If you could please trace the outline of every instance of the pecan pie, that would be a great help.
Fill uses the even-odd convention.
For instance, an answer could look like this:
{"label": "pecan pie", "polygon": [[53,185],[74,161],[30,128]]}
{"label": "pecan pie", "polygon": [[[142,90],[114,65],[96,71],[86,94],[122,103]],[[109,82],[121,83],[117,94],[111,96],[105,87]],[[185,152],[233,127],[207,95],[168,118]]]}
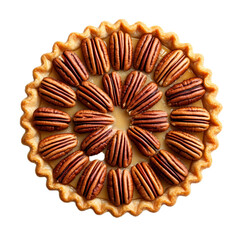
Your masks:
{"label": "pecan pie", "polygon": [[[80,210],[92,208],[98,215],[108,211],[117,218],[127,212],[137,216],[145,209],[154,212],[158,211],[163,203],[169,206],[174,205],[178,196],[190,194],[190,185],[201,180],[201,170],[211,165],[211,152],[219,146],[216,136],[221,131],[221,124],[217,117],[222,107],[215,99],[217,88],[211,81],[211,71],[203,67],[203,56],[193,53],[191,45],[180,43],[175,33],[164,33],[160,27],[156,26],[149,28],[141,22],[130,25],[125,20],[119,20],[114,25],[104,21],[98,28],[87,27],[83,33],[71,33],[66,43],[56,42],[53,47],[53,51],[42,56],[42,65],[33,70],[34,81],[28,84],[26,88],[27,98],[22,101],[22,107],[24,114],[21,119],[21,124],[26,131],[21,142],[30,147],[29,160],[37,164],[36,171],[38,175],[47,177],[47,185],[49,189],[59,190],[61,199],[66,202],[74,201]],[[97,154],[104,153],[105,160],[99,160]]]}

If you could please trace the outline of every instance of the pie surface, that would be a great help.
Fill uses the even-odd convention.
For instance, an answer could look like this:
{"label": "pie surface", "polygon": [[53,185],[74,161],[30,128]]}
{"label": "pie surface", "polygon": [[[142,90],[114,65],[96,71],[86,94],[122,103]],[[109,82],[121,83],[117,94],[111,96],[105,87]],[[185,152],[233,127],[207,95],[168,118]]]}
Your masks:
{"label": "pie surface", "polygon": [[[154,212],[158,211],[163,203],[169,206],[174,205],[178,196],[181,195],[187,196],[190,192],[190,184],[201,181],[201,170],[211,166],[211,151],[217,148],[218,144],[216,136],[221,130],[221,125],[217,118],[221,106],[215,99],[217,88],[211,81],[211,71],[203,67],[203,57],[192,52],[191,45],[179,43],[177,36],[173,33],[164,33],[161,28],[156,26],[149,28],[139,22],[129,26],[125,20],[120,20],[114,24],[104,22],[97,28],[91,27],[87,27],[82,34],[76,33],[70,34],[66,43],[58,42],[54,44],[52,52],[43,55],[41,59],[42,65],[33,70],[34,81],[28,84],[26,88],[26,92],[28,96],[22,103],[22,107],[24,114],[21,119],[21,124],[26,130],[22,140],[24,144],[30,146],[30,151],[28,156],[29,160],[36,163],[36,174],[47,177],[47,185],[49,189],[54,189],[60,191],[60,198],[65,202],[74,201],[80,210],[92,208],[98,215],[108,211],[117,217],[123,215],[126,211],[134,215],[138,215],[145,209]],[[103,90],[102,78],[104,74],[91,74],[82,50],[81,45],[84,39],[92,39],[97,37],[103,40],[107,48],[109,55],[109,40],[112,33],[121,31],[130,34],[133,48],[133,62],[138,62],[134,59],[139,41],[144,34],[150,34],[161,41],[161,46],[159,54],[152,70],[148,70],[146,64],[143,70],[135,69],[132,63],[128,70],[113,70],[111,58],[110,60],[111,64],[109,71],[103,70],[107,73],[118,72],[123,86],[129,74],[134,71],[142,72],[146,76],[146,80],[141,89],[151,83],[156,84],[154,75],[159,64],[164,57],[175,50],[181,50],[190,61],[189,66],[179,77],[167,86],[160,86],[158,83],[158,89],[162,94],[161,99],[159,100],[149,108],[138,114],[153,110],[159,111],[160,110],[167,113],[169,126],[166,130],[152,133],[160,142],[160,147],[157,147],[156,154],[145,156],[139,150],[134,142],[130,138],[130,143],[132,150],[132,159],[130,164],[126,167],[121,168],[122,170],[126,169],[130,172],[132,167],[141,162],[149,162],[150,158],[158,154],[159,149],[167,151],[175,156],[186,168],[188,172],[184,179],[174,184],[168,182],[164,177],[158,176],[164,192],[158,194],[151,200],[144,199],[137,189],[135,180],[132,199],[130,203],[126,204],[114,205],[109,199],[107,188],[108,175],[111,169],[118,169],[117,165],[113,167],[104,160],[106,167],[106,177],[102,188],[99,194],[93,199],[86,199],[86,193],[83,197],[77,193],[79,179],[87,165],[77,174],[71,182],[67,184],[63,184],[57,181],[53,174],[53,170],[60,161],[81,148],[82,141],[93,132],[83,133],[76,133],[74,129],[75,125],[72,120],[68,125],[70,126],[62,130],[52,132],[44,131],[40,131],[33,125],[33,114],[36,109],[43,107],[48,107],[66,112],[72,119],[77,112],[81,110],[91,110],[88,106],[77,99],[75,106],[67,108],[53,105],[39,96],[39,88],[44,78],[51,78],[62,81],[62,78],[53,66],[53,60],[62,56],[64,51],[71,51],[79,57],[86,69],[89,75],[88,82],[94,83],[98,87]],[[202,79],[205,93],[200,99],[191,103],[180,106],[169,106],[169,101],[166,97],[166,93],[170,88],[186,80],[195,78]],[[39,145],[40,141],[50,136],[63,133],[74,133],[78,140],[77,145],[72,148],[70,152],[53,160],[44,160],[39,150]],[[200,140],[204,147],[201,151],[201,155],[200,159],[192,160],[175,151],[169,146],[171,137],[182,137],[177,135],[172,136],[168,136],[168,141],[166,141],[166,134],[172,130],[175,131],[186,132]],[[202,109],[206,109],[210,116],[207,130],[193,131],[189,128],[177,128],[187,119],[181,121],[177,120],[179,116],[178,112],[172,113],[175,110],[189,107],[198,107]],[[111,125],[114,130],[123,130],[125,133],[131,124],[131,119],[137,114],[130,116],[131,111],[129,112],[119,106],[114,106],[114,110],[105,113],[113,117],[114,121]],[[111,142],[110,140],[106,147],[102,150],[105,154]],[[194,154],[198,154],[198,150],[202,146],[198,146]],[[76,92],[79,87],[70,87]],[[204,125],[201,121],[197,128]],[[189,153],[191,158],[194,153]],[[184,117],[188,114],[184,112]],[[90,149],[88,145],[86,149]],[[82,150],[86,153],[87,150]]]}

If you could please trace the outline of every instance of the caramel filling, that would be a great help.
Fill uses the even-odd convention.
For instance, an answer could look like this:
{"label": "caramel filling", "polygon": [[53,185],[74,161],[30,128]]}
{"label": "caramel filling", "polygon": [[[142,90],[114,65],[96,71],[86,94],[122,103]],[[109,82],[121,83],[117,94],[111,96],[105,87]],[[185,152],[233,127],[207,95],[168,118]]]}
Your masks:
{"label": "caramel filling", "polygon": [[[174,84],[182,81],[186,79],[191,78],[196,76],[190,68],[180,77],[180,78],[171,85],[167,87],[159,87],[159,90],[162,91],[163,95],[160,101],[149,110],[162,110],[167,112],[169,117],[171,111],[176,108],[169,107],[166,102],[165,91]],[[112,128],[123,130],[127,130],[130,123],[130,118],[127,112],[119,107],[115,107],[114,112],[110,113],[115,117],[115,121]],[[78,143],[77,147],[73,149],[70,153],[74,151],[79,150],[81,141],[89,134],[79,134],[74,132],[74,126],[72,121],[69,127],[64,130],[56,132],[40,132],[40,140],[50,135],[61,133],[75,133],[78,139]],[[59,109],[68,113],[72,117],[78,111],[82,109],[87,109],[84,105],[77,101],[75,106],[71,108],[64,108],[56,107],[48,103],[41,99],[40,107],[47,106]],[[132,142],[133,159],[131,165],[127,168],[130,170],[131,166],[143,161],[149,162],[148,158],[142,155],[138,150]],[[161,148],[172,152],[167,146],[164,141],[166,133],[170,130],[174,128],[170,125],[169,129],[165,132],[155,133],[154,134],[159,140],[161,144]],[[90,75],[89,80],[95,84],[103,89],[102,84],[102,76],[94,76]],[[157,60],[156,67],[159,62],[170,50],[164,46],[162,46],[158,61]],[[107,189],[106,186],[107,182],[105,179],[105,184],[103,188],[98,197],[104,199],[108,199]],[[124,82],[128,74],[135,69],[132,68],[128,71],[118,71],[121,77],[122,82]],[[191,165],[191,161],[178,156],[178,157],[189,170]],[[147,75],[147,80],[146,84],[152,81],[155,68],[150,74],[143,73]],[[91,156],[90,160],[98,159],[102,160],[105,150],[97,156]],[[61,79],[53,68],[49,76],[57,79]],[[76,176],[76,178],[69,184],[75,188],[81,173]],[[49,162],[49,164],[53,169],[61,159]],[[75,51],[82,61],[84,63],[83,57],[80,48]],[[141,198],[135,188],[134,190],[133,199]],[[202,102],[201,100],[191,105],[192,106],[196,106],[203,107]],[[164,190],[169,186],[171,186],[161,179]],[[136,38],[132,38],[133,42],[133,47],[135,48],[138,41]],[[193,133],[202,140],[203,138],[203,133]],[[112,167],[106,163],[109,171]],[[103,40],[108,44],[108,38]],[[114,71],[114,69],[111,69],[110,72]]]}

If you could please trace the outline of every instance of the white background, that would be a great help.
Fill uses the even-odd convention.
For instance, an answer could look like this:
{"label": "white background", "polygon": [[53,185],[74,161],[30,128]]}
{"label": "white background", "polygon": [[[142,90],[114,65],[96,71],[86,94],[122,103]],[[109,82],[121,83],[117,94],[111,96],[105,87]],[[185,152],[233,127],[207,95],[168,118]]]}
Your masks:
{"label": "white background", "polygon": [[[240,64],[240,18],[238,2],[233,0],[223,1],[188,1],[184,0],[178,1],[154,1],[150,0],[144,1],[117,0],[105,1],[72,1],[68,0],[62,1],[1,1],[0,6],[0,92],[1,120],[0,145],[1,152],[0,179],[1,186],[0,191],[0,239],[98,239],[152,239],[227,239],[240,239],[239,227],[240,203],[240,153],[239,116],[240,80],[239,76]],[[55,41],[66,41],[70,32],[82,32],[87,25],[92,25],[98,27],[101,21],[106,20],[113,23],[121,18],[125,19],[131,24],[137,21],[142,21],[149,26],[158,25],[162,27],[165,32],[173,31],[177,33],[181,42],[190,42],[195,53],[202,53],[205,57],[205,66],[211,69],[213,73],[212,81],[219,86],[219,93],[217,99],[223,104],[223,110],[219,116],[224,128],[219,135],[220,147],[212,154],[213,160],[211,168],[203,170],[203,178],[200,183],[191,185],[191,194],[187,197],[179,197],[176,204],[172,207],[163,206],[157,214],[146,211],[136,218],[126,213],[123,217],[115,218],[109,213],[99,216],[91,210],[81,212],[76,208],[74,203],[65,203],[60,200],[57,191],[49,191],[46,187],[46,179],[37,177],[35,173],[35,165],[27,160],[28,147],[21,145],[21,138],[24,132],[19,123],[22,112],[20,106],[21,100],[26,97],[24,86],[32,80],[32,69],[40,65],[40,57],[43,53],[50,52]]]}

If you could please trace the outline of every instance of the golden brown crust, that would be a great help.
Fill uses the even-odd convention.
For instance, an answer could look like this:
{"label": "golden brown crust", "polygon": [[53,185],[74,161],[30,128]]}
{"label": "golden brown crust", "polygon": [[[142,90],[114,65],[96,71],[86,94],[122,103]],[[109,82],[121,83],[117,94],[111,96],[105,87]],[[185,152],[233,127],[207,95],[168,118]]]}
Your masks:
{"label": "golden brown crust", "polygon": [[[33,73],[34,81],[28,84],[26,87],[27,98],[22,101],[22,109],[24,113],[21,119],[21,126],[25,129],[25,133],[22,139],[22,143],[30,147],[30,151],[28,155],[29,160],[36,163],[36,175],[47,177],[47,187],[52,190],[58,190],[60,194],[60,198],[66,202],[75,201],[77,207],[81,210],[92,208],[98,215],[108,211],[115,217],[121,216],[127,212],[136,216],[146,209],[152,212],[158,211],[163,204],[170,206],[174,205],[179,195],[186,196],[190,193],[190,184],[198,182],[202,179],[201,171],[206,168],[211,166],[212,159],[210,153],[218,147],[218,141],[216,136],[221,130],[221,124],[217,117],[222,108],[215,98],[218,90],[216,85],[211,82],[211,71],[203,67],[203,56],[199,54],[194,54],[191,45],[186,43],[180,43],[175,33],[164,33],[160,27],[154,26],[149,28],[144,24],[140,22],[130,25],[124,20],[120,20],[113,24],[106,22],[102,22],[98,28],[90,26],[86,28],[82,34],[78,33],[71,33],[66,43],[56,42],[53,46],[52,52],[45,54],[41,57],[41,66],[34,69]],[[36,90],[40,84],[41,80],[49,75],[52,67],[52,60],[62,54],[63,50],[75,50],[80,47],[81,40],[88,37],[93,37],[97,36],[101,38],[105,38],[113,32],[120,30],[128,33],[133,37],[139,37],[145,33],[151,33],[159,38],[162,44],[171,49],[181,49],[190,58],[191,62],[190,66],[196,75],[204,79],[204,85],[206,89],[206,93],[203,99],[203,106],[210,112],[211,118],[209,129],[205,132],[203,140],[205,147],[202,159],[192,163],[188,176],[183,182],[176,186],[171,187],[166,190],[162,196],[150,202],[142,199],[135,199],[128,205],[124,205],[116,207],[109,201],[97,198],[89,201],[87,201],[76,193],[76,190],[69,186],[60,184],[54,181],[51,167],[45,163],[38,153],[38,144],[40,137],[37,131],[32,125],[31,121],[34,110],[39,106],[40,100]]]}

